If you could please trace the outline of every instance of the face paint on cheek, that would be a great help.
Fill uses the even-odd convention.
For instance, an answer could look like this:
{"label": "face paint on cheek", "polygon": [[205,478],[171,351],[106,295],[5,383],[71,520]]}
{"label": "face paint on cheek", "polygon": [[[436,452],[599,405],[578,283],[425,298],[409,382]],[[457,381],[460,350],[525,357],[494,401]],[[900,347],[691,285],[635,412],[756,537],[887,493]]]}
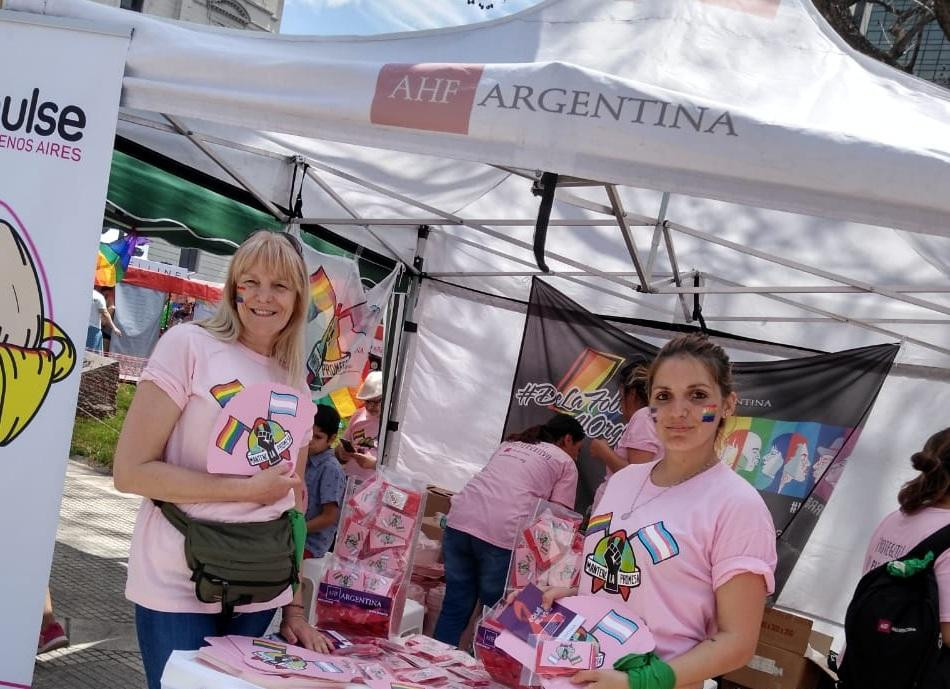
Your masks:
{"label": "face paint on cheek", "polygon": [[649,414],[651,418],[656,424],[658,416],[658,411],[657,407],[653,406],[649,407]]}
{"label": "face paint on cheek", "polygon": [[236,297],[235,299],[236,303],[244,303],[244,298],[243,293],[245,289],[243,286],[237,286],[236,289]]}
{"label": "face paint on cheek", "polygon": [[702,422],[707,423],[711,423],[715,421],[717,409],[717,405],[707,405],[702,408],[702,414],[701,418]]}

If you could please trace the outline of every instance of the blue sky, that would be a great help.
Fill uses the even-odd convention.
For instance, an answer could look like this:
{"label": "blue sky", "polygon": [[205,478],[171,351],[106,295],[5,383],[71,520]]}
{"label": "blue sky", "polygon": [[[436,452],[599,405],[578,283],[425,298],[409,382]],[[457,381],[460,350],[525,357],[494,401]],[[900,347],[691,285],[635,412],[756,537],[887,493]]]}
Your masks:
{"label": "blue sky", "polygon": [[290,34],[344,35],[351,34],[370,34],[435,28],[465,24],[502,17],[538,3],[541,0],[481,0],[495,3],[491,10],[480,10],[477,4],[469,6],[465,0],[285,0],[281,29],[281,33]]}

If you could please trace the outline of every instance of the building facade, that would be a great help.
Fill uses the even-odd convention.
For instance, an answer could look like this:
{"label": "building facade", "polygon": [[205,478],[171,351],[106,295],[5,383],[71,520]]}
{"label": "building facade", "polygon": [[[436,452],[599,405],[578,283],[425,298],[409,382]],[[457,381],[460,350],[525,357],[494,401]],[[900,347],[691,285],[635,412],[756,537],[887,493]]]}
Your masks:
{"label": "building facade", "polygon": [[[912,72],[914,75],[950,89],[950,42],[936,21],[932,21],[923,31],[920,45]],[[887,49],[893,44],[893,36],[888,32],[894,21],[894,15],[881,5],[865,1],[856,5],[855,16],[860,22],[861,31],[871,43],[883,49]],[[915,0],[891,0],[890,6],[898,12],[908,8]],[[911,56],[909,53],[901,63],[910,64]]]}

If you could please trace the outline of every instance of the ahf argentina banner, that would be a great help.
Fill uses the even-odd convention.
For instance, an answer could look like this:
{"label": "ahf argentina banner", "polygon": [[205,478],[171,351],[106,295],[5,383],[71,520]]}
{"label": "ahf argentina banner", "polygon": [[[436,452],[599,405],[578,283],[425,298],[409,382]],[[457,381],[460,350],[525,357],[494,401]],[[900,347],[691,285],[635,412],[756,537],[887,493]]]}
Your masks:
{"label": "ahf argentina banner", "polygon": [[[773,362],[733,363],[733,371],[739,399],[736,415],[727,420],[721,440],[721,459],[759,491],[772,514],[778,538],[779,565],[776,575],[777,592],[781,589],[829,498],[898,351],[898,345],[882,345]],[[586,310],[540,280],[534,280],[524,334],[504,435],[544,422],[554,412],[570,413],[582,423],[588,435],[615,444],[626,425],[620,413],[619,370],[629,361],[649,363],[658,349],[624,332]],[[586,491],[580,491],[578,509],[586,509],[603,472],[589,465],[589,457],[578,463],[582,481],[587,481]]]}

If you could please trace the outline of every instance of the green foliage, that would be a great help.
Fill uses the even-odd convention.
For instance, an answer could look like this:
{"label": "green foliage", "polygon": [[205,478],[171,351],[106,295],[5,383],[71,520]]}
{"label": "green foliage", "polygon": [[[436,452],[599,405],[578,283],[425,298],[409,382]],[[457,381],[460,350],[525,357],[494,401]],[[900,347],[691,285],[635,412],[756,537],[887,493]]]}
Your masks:
{"label": "green foliage", "polygon": [[119,384],[116,401],[116,414],[102,419],[93,418],[80,412],[77,413],[70,448],[70,455],[80,455],[99,465],[111,468],[116,445],[124,420],[136,388],[130,384]]}

